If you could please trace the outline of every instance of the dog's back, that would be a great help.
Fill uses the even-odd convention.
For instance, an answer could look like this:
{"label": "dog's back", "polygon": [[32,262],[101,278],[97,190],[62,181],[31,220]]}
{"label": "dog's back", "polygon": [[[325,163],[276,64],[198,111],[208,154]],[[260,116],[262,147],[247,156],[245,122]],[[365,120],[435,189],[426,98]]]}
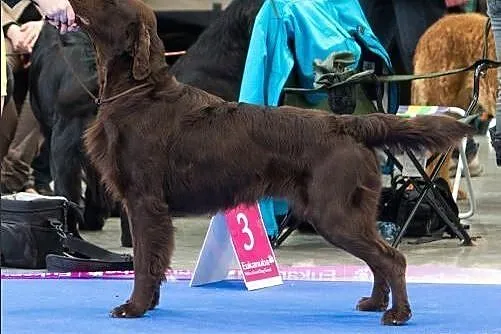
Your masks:
{"label": "dog's back", "polygon": [[[414,70],[416,74],[436,72],[460,68],[473,64],[477,60],[482,58],[484,42],[484,31],[487,18],[480,14],[469,13],[471,14],[462,14],[448,15],[438,21],[423,34],[416,48],[414,59]],[[466,109],[471,99],[473,90],[473,76],[471,72],[467,72],[433,79],[416,80],[412,82],[412,105],[429,105],[454,106]],[[494,116],[497,85],[495,70],[489,70],[486,77],[481,80],[479,103],[481,109],[490,117]],[[487,57],[495,60],[495,48],[492,33],[489,33],[488,38]]]}
{"label": "dog's back", "polygon": [[192,85],[230,101],[238,100],[243,71],[251,34],[255,17],[264,1],[260,0],[234,0],[215,22],[210,25],[200,36],[193,46],[188,49],[187,54],[179,59],[169,71],[181,82]]}
{"label": "dog's back", "polygon": [[90,116],[96,113],[97,108],[80,84],[75,76],[75,72],[86,87],[95,93],[97,92],[97,78],[94,51],[91,43],[86,33],[82,32],[73,32],[62,35],[51,25],[45,23],[32,54],[32,63],[30,69],[30,88],[35,115],[44,128],[50,129],[54,126],[54,122],[60,117],[83,116]]}

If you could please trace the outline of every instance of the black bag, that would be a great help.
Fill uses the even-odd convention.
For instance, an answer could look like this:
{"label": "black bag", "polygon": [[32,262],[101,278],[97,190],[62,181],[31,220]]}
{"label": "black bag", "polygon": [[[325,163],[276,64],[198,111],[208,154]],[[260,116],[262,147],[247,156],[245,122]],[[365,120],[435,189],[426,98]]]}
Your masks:
{"label": "black bag", "polygon": [[[441,238],[445,231],[452,236],[452,232],[446,223],[436,212],[432,207],[428,200],[424,200],[420,205],[413,219],[407,228],[405,236],[412,237],[434,237]],[[419,195],[418,191],[415,189],[405,191],[400,203],[396,223],[401,227],[404,225],[417,201]],[[451,215],[447,217],[452,221],[458,220],[459,209],[453,197],[448,184],[444,179],[438,178],[433,183],[448,207],[452,210]],[[432,191],[428,191],[428,196],[432,202],[443,208],[442,201],[438,199]],[[417,187],[424,187],[424,181],[417,181]],[[445,212],[446,210],[441,210]]]}
{"label": "black bag", "polygon": [[[379,220],[383,221],[394,222],[401,228],[405,223],[416,203],[419,196],[417,189],[408,190],[405,182],[401,179],[395,181],[392,187],[384,188],[382,194],[379,207]],[[404,235],[407,237],[432,237],[435,239],[440,239],[445,231],[451,235],[453,234],[449,227],[445,222],[433,209],[428,200],[424,200],[418,208]],[[451,221],[457,220],[459,212],[457,205],[454,200],[448,184],[444,179],[438,178],[433,183],[452,212],[452,216],[448,217]],[[427,194],[431,200],[438,205],[442,207],[441,202],[430,190]],[[414,180],[418,187],[424,187],[424,181],[420,180]]]}
{"label": "black bag", "polygon": [[122,255],[110,252],[69,233],[67,229],[67,218],[69,213],[79,221],[84,220],[78,206],[62,197],[54,196],[43,196],[26,193],[19,193],[14,195],[2,196],[1,201],[1,266],[29,269],[41,269],[46,268],[50,271],[93,271],[116,270],[132,270],[132,258],[128,255]]}
{"label": "black bag", "polygon": [[[35,200],[17,200],[13,197],[4,196],[1,200],[1,262],[3,266],[20,268],[37,269],[45,268],[46,264],[45,259],[48,254],[63,254],[63,246],[61,240],[61,236],[64,231],[64,226],[69,208],[68,202],[63,198],[56,197],[52,199],[44,198],[39,198]],[[23,197],[26,199],[36,197]]]}

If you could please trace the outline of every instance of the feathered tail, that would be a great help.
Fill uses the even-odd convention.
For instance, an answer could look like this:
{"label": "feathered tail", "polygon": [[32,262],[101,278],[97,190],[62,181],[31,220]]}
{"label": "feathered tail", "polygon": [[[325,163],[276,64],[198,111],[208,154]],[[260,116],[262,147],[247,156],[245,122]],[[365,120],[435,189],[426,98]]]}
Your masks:
{"label": "feathered tail", "polygon": [[473,128],[448,116],[419,116],[411,119],[400,117],[395,115],[378,113],[365,116],[350,116],[352,115],[334,117],[330,126],[333,131],[339,134],[345,134],[350,136],[370,147],[380,147],[386,145],[391,147],[406,148],[417,150],[427,149],[431,151],[438,152],[446,150],[450,146],[457,143],[464,137],[474,132]]}

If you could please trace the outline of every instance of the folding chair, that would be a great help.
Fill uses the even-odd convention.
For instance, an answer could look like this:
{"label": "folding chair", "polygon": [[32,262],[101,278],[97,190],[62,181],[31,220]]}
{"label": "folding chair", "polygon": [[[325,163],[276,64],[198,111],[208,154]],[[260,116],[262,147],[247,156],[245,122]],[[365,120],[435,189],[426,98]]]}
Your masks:
{"label": "folding chair", "polygon": [[[406,153],[426,184],[422,187],[418,186],[411,177],[408,182],[414,185],[420,193],[416,203],[404,224],[392,244],[393,247],[398,247],[401,241],[417,211],[422,202],[426,199],[434,210],[444,221],[461,241],[461,244],[466,246],[473,245],[471,237],[467,232],[464,225],[460,224],[460,217],[449,219],[455,215],[451,214],[451,210],[438,190],[434,187],[433,182],[437,177],[439,169],[442,168],[447,156],[454,147],[450,147],[446,153],[442,153],[439,161],[429,177],[423,167],[412,151],[406,149]],[[489,67],[499,67],[501,63],[487,59],[481,59],[474,64],[474,78],[473,97],[461,121],[469,123],[475,116],[469,116],[477,105],[479,96],[480,78]],[[465,143],[462,143],[460,150],[460,156],[457,173],[461,173],[460,166],[462,163],[466,175],[467,185],[471,203],[471,210],[461,217],[471,216],[475,209],[475,204],[471,182],[464,149]],[[386,150],[387,155],[395,164],[397,168],[402,169],[402,165],[390,151]],[[456,175],[456,179],[453,190],[456,194],[457,199],[458,175]],[[433,200],[432,196],[438,200],[438,203]]]}
{"label": "folding chair", "polygon": [[[476,203],[471,180],[471,177],[466,156],[466,146],[467,138],[464,138],[461,144],[457,147],[459,154],[458,165],[457,167],[453,185],[452,196],[456,203],[458,199],[459,187],[463,176],[465,180],[468,204],[468,211],[464,212],[459,212],[459,219],[466,219],[473,216],[476,210]],[[416,112],[422,115],[429,115],[442,113],[452,115],[460,119],[465,119],[466,111],[460,108],[456,107],[424,106],[401,106],[398,111],[397,115],[415,116]],[[411,112],[416,109],[415,113]]]}
{"label": "folding chair", "polygon": [[[447,203],[433,183],[437,179],[438,172],[443,165],[448,154],[452,151],[453,147],[451,147],[444,153],[439,156],[439,160],[430,176],[427,175],[422,164],[411,150],[406,150],[406,153],[415,169],[418,171],[420,178],[425,182],[422,186],[417,183],[417,179],[411,177],[407,179],[403,186],[407,186],[411,184],[418,190],[419,194],[417,201],[391,246],[398,247],[401,241],[423,201],[427,201],[437,215],[443,219],[445,223],[449,226],[454,236],[460,238],[462,246],[472,245],[472,239],[466,230],[468,226],[462,225],[459,220],[471,217],[474,213],[476,209],[475,199],[465,153],[466,138],[459,148],[460,157],[453,189],[453,196],[456,201],[462,169],[464,171],[470,206],[469,211],[461,213],[456,217]],[[467,68],[474,69],[474,78],[473,97],[471,102],[466,111],[459,108],[449,107],[443,108],[450,112],[456,113],[462,118],[458,121],[469,123],[476,117],[470,115],[478,103],[479,93],[479,80],[486,70],[490,68],[501,66],[501,62],[498,62],[487,59],[482,59]],[[301,222],[293,219],[290,215],[286,215],[282,220],[279,228],[280,234],[273,242],[274,247],[279,247],[287,238],[298,227]],[[403,167],[402,162],[388,149],[383,150],[396,168],[402,171]],[[307,93],[308,90],[287,89],[291,92],[298,92]],[[398,81],[407,80],[413,80],[412,76],[404,76]],[[342,84],[348,84],[362,82],[357,79]],[[406,107],[400,107],[402,112]]]}
{"label": "folding chair", "polygon": [[[426,201],[433,209],[460,239],[468,240],[469,236],[466,232],[466,226],[459,224],[459,218],[451,209],[439,191],[434,184],[437,175],[439,170],[445,160],[445,156],[451,151],[451,147],[447,153],[439,155],[439,159],[444,158],[444,161],[439,161],[431,176],[428,176],[424,170],[426,161],[425,159],[419,159],[413,151],[406,150],[404,154],[398,155],[389,150],[386,150],[387,155],[397,169],[401,172],[404,182],[397,187],[405,189],[411,184],[420,194],[418,200],[394,242],[392,246],[397,246],[410,224],[422,201]],[[418,117],[424,115],[434,115],[454,112],[448,107],[418,106],[401,106],[398,111],[397,115],[408,118]],[[465,149],[465,145],[461,144],[458,148],[460,152],[457,174],[459,174],[459,179],[455,180],[456,195],[453,200],[457,200],[457,194],[462,168],[464,170],[469,186],[467,190],[469,195],[471,209],[473,209],[474,204],[470,201],[474,200],[469,171],[466,159]],[[420,181],[424,179],[424,185]],[[463,141],[466,143],[466,137]],[[429,239],[432,241],[437,239]]]}

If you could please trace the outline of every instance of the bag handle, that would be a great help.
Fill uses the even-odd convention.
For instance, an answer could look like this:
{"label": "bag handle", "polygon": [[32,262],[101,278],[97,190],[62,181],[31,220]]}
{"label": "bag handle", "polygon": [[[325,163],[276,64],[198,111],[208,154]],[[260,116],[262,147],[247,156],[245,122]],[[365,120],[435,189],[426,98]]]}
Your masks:
{"label": "bag handle", "polygon": [[127,270],[133,270],[133,259],[131,255],[127,254],[120,254],[109,251],[80,238],[65,233],[63,227],[63,223],[56,219],[49,219],[49,221],[60,237],[64,251],[64,255],[50,254],[46,256],[46,261],[48,272],[66,271],[64,272],[85,271]]}
{"label": "bag handle", "polygon": [[63,245],[69,252],[86,257],[89,259],[93,259],[111,262],[125,262],[132,261],[132,256],[127,254],[120,254],[112,252],[91,243],[85,240],[74,237],[70,235],[63,239]]}

